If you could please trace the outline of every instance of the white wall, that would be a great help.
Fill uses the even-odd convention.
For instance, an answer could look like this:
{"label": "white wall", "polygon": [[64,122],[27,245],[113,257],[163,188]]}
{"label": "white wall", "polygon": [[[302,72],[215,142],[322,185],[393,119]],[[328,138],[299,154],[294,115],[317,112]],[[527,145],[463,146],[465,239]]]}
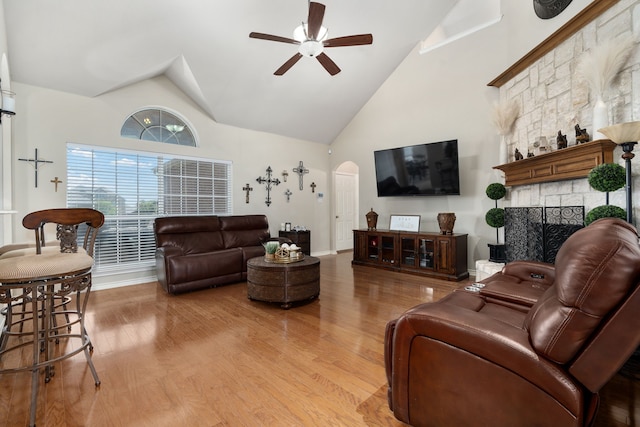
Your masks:
{"label": "white wall", "polygon": [[[489,258],[487,243],[495,242],[495,231],[485,223],[484,214],[494,203],[485,196],[486,185],[502,180],[492,167],[498,163],[498,136],[491,123],[489,112],[493,102],[499,98],[499,90],[486,85],[555,31],[591,2],[590,0],[575,0],[559,17],[549,20],[542,20],[536,17],[532,4],[502,0],[502,9],[504,16],[500,23],[423,55],[418,54],[418,45],[332,144],[331,167],[335,167],[348,159],[358,164],[360,174],[360,227],[366,227],[365,215],[372,207],[379,215],[378,225],[385,228],[391,214],[418,214],[422,216],[421,231],[438,231],[436,217],[439,212],[455,212],[457,219],[453,232],[469,234],[469,268],[473,270],[475,260]],[[461,196],[410,198],[377,198],[373,156],[374,150],[456,138],[459,142]]]}
{"label": "white wall", "polygon": [[[17,95],[17,115],[12,119],[15,133],[14,146],[14,178],[16,219],[14,223],[15,241],[33,240],[31,233],[21,227],[20,219],[30,211],[66,206],[66,184],[60,184],[57,194],[51,181],[56,176],[66,182],[66,155],[65,146],[67,142],[158,152],[163,152],[233,161],[234,214],[260,213],[268,216],[272,235],[276,236],[281,222],[307,226],[311,231],[311,249],[313,254],[325,254],[329,252],[329,158],[327,145],[304,141],[222,125],[215,123],[165,77],[158,77],[94,98],[89,98],[13,82]],[[148,142],[120,137],[120,129],[127,116],[144,106],[162,106],[179,113],[191,123],[199,136],[200,146],[196,148]],[[289,172],[288,182],[273,188],[271,207],[265,205],[266,191],[255,179],[265,176],[268,165],[272,167],[276,176],[282,180],[281,172],[286,168]],[[33,158],[36,147],[41,158],[54,162],[40,167],[38,188],[34,187],[34,167],[16,158]],[[304,191],[298,190],[298,177],[292,170],[302,160],[310,172],[304,178]],[[242,189],[247,182],[251,185],[250,204],[245,204],[245,193]],[[293,193],[288,204],[283,193],[288,187]],[[316,193],[311,193],[310,182],[317,183]],[[321,204],[317,197],[318,191],[326,194]]]}

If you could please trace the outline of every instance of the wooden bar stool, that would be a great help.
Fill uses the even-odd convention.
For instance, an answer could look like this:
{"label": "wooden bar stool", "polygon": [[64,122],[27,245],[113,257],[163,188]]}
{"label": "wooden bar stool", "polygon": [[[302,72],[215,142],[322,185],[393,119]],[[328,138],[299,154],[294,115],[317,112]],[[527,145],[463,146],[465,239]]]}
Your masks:
{"label": "wooden bar stool", "polygon": [[[35,426],[40,369],[44,368],[46,384],[55,373],[53,364],[83,351],[97,387],[101,384],[91,357],[93,347],[85,325],[84,316],[91,289],[91,271],[94,263],[93,250],[97,234],[104,221],[104,214],[92,209],[70,208],[45,210],[31,213],[24,217],[23,224],[26,228],[35,230],[36,238],[35,253],[31,252],[0,258],[0,303],[7,303],[7,330],[3,332],[0,354],[0,374],[24,371],[32,371],[32,386],[30,416],[30,425]],[[48,246],[43,250],[45,224],[56,223],[56,236],[60,243],[59,248]],[[33,357],[6,357],[9,353],[26,351],[30,346]],[[13,320],[13,309],[17,307],[23,307],[23,314],[20,320]],[[84,231],[84,238],[78,241],[77,232],[80,226]],[[65,346],[51,345],[65,339]],[[19,324],[20,331],[11,330]],[[75,299],[75,304],[69,304],[71,298]],[[65,317],[62,322],[57,319],[61,316]],[[30,360],[25,365],[21,360]]]}

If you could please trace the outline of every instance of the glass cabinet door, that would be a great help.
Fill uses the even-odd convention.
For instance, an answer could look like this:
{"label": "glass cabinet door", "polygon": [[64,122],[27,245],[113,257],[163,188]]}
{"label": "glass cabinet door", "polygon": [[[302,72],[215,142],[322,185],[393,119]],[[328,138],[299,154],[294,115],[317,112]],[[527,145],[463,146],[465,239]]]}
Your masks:
{"label": "glass cabinet door", "polygon": [[375,235],[369,235],[367,238],[367,258],[371,260],[378,260],[380,251],[379,250],[379,236]]}
{"label": "glass cabinet door", "polygon": [[381,261],[384,263],[395,264],[395,236],[386,236],[384,235],[380,237],[381,255]]}
{"label": "glass cabinet door", "polygon": [[434,240],[428,239],[419,239],[419,267],[423,268],[432,269],[434,268]]}
{"label": "glass cabinet door", "polygon": [[401,255],[400,261],[401,265],[415,267],[416,265],[416,239],[413,237],[401,237],[401,241],[400,245]]}

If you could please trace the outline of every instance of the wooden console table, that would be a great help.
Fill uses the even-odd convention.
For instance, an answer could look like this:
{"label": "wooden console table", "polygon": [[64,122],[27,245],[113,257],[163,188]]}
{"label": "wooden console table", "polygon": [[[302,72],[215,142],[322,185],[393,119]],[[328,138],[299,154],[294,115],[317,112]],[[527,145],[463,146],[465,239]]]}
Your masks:
{"label": "wooden console table", "polygon": [[513,186],[582,178],[586,177],[592,168],[600,164],[613,162],[613,151],[616,146],[612,141],[604,139],[573,146],[547,153],[497,166],[493,168],[501,170],[505,173],[505,186]]}
{"label": "wooden console table", "polygon": [[454,281],[459,281],[469,277],[467,262],[467,234],[446,234],[422,232],[411,232],[384,230],[363,230],[353,230],[354,244],[354,251],[352,265],[358,265],[386,269]]}

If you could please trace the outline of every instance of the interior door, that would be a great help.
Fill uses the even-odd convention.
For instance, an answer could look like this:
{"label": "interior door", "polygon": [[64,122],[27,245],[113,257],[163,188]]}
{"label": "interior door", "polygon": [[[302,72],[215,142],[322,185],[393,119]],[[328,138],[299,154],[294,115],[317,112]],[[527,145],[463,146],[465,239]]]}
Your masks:
{"label": "interior door", "polygon": [[337,251],[353,249],[353,230],[356,226],[356,175],[335,173],[335,198],[336,214],[335,225],[336,234],[335,238]]}

